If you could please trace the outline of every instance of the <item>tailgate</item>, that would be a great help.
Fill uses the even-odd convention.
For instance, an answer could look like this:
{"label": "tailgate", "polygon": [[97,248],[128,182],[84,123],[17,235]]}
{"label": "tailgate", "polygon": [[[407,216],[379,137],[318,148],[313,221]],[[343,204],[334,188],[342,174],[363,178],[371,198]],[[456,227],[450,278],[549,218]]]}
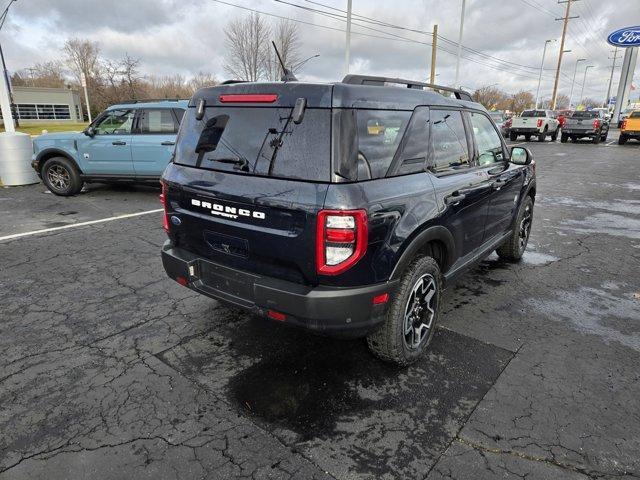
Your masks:
{"label": "tailgate", "polygon": [[[315,237],[316,215],[323,205],[328,185],[326,184],[260,177],[254,177],[221,172],[204,172],[200,169],[170,164],[163,177],[169,185],[168,197],[173,215],[179,217],[180,225],[171,227],[177,245],[214,262],[228,267],[265,276],[276,277],[302,284],[316,284],[315,251]],[[179,178],[179,186],[172,186],[172,180]]]}

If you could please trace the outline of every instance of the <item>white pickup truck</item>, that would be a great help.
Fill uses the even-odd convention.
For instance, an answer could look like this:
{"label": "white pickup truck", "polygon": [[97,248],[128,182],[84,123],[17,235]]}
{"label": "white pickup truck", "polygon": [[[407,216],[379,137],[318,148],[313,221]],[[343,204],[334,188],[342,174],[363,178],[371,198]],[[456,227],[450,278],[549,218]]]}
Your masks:
{"label": "white pickup truck", "polygon": [[556,141],[559,130],[559,122],[552,111],[546,110],[524,110],[521,115],[512,119],[512,123],[510,131],[510,140],[515,141],[519,135],[524,135],[526,141],[530,140],[532,136],[536,136],[539,142],[543,142],[547,136],[550,136],[552,141]]}

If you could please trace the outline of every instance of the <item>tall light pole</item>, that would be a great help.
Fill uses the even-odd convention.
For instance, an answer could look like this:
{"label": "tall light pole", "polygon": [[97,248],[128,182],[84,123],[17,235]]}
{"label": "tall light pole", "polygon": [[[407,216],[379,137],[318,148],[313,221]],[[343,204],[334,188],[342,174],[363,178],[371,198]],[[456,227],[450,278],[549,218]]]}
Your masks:
{"label": "tall light pole", "polygon": [[345,75],[349,74],[350,54],[350,50],[351,28],[352,6],[352,0],[347,0],[347,18],[346,35],[345,58]]}
{"label": "tall light pole", "polygon": [[460,61],[461,57],[462,45],[463,30],[466,0],[462,0],[461,11],[460,24],[458,42],[457,56],[456,65],[454,87],[456,88],[458,87],[459,75]]}
{"label": "tall light pole", "polygon": [[592,65],[589,65],[585,67],[585,68],[582,86],[581,89],[580,98],[579,96],[579,101],[582,102],[587,73],[590,68],[594,68],[596,66]]}
{"label": "tall light pole", "polygon": [[586,58],[581,58],[577,59],[575,64],[574,73],[571,85],[569,100],[569,108],[571,108],[572,103],[572,99],[575,82],[575,80],[579,63],[583,61],[586,61]]}
{"label": "tall light pole", "polygon": [[603,109],[605,106],[608,110],[609,108],[610,96],[611,92],[612,80],[616,64],[618,47],[615,47],[613,61],[611,69],[611,72],[605,101],[603,104]]}
{"label": "tall light pole", "polygon": [[535,103],[535,109],[538,109],[539,99],[539,95],[541,84],[541,80],[543,72],[544,64],[546,53],[547,45],[552,42],[556,40],[553,39],[552,39],[545,40],[540,70],[538,83],[536,92]]}
{"label": "tall light pole", "polygon": [[[0,102],[5,130],[6,132],[15,132],[14,114],[15,106],[13,103],[10,87],[10,82],[4,59],[4,56],[0,45],[0,59],[2,63],[2,71],[3,69],[2,81],[0,87]],[[8,4],[0,16],[0,29],[2,29],[10,7],[16,0],[10,0]]]}

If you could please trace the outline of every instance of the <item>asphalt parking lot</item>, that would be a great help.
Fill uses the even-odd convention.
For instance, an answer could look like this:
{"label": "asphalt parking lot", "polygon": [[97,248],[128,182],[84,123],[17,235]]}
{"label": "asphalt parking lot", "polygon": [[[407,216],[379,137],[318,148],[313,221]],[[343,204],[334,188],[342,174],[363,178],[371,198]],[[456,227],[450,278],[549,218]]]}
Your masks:
{"label": "asphalt parking lot", "polygon": [[[439,479],[640,479],[640,144],[616,145],[613,131],[608,142],[599,144],[528,143],[536,158],[539,185],[530,248],[520,265],[504,264],[493,255],[446,291],[444,315],[429,357],[403,371],[373,359],[362,341],[340,341],[315,337],[239,313],[184,288],[165,277],[158,252],[165,237],[155,188],[92,186],[75,198],[56,198],[39,185],[0,190],[0,466],[0,479],[126,478]],[[65,226],[134,213],[141,215],[69,228]],[[66,227],[25,237],[16,234]]]}

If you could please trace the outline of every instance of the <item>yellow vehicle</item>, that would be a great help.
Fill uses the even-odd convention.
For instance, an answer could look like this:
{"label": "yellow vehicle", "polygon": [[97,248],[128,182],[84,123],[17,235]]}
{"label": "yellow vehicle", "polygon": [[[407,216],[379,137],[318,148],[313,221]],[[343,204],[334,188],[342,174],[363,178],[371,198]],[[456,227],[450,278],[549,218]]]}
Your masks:
{"label": "yellow vehicle", "polygon": [[640,140],[640,110],[633,110],[627,118],[624,119],[621,126],[621,130],[618,143],[621,145],[625,144],[627,140],[632,138],[635,139]]}

